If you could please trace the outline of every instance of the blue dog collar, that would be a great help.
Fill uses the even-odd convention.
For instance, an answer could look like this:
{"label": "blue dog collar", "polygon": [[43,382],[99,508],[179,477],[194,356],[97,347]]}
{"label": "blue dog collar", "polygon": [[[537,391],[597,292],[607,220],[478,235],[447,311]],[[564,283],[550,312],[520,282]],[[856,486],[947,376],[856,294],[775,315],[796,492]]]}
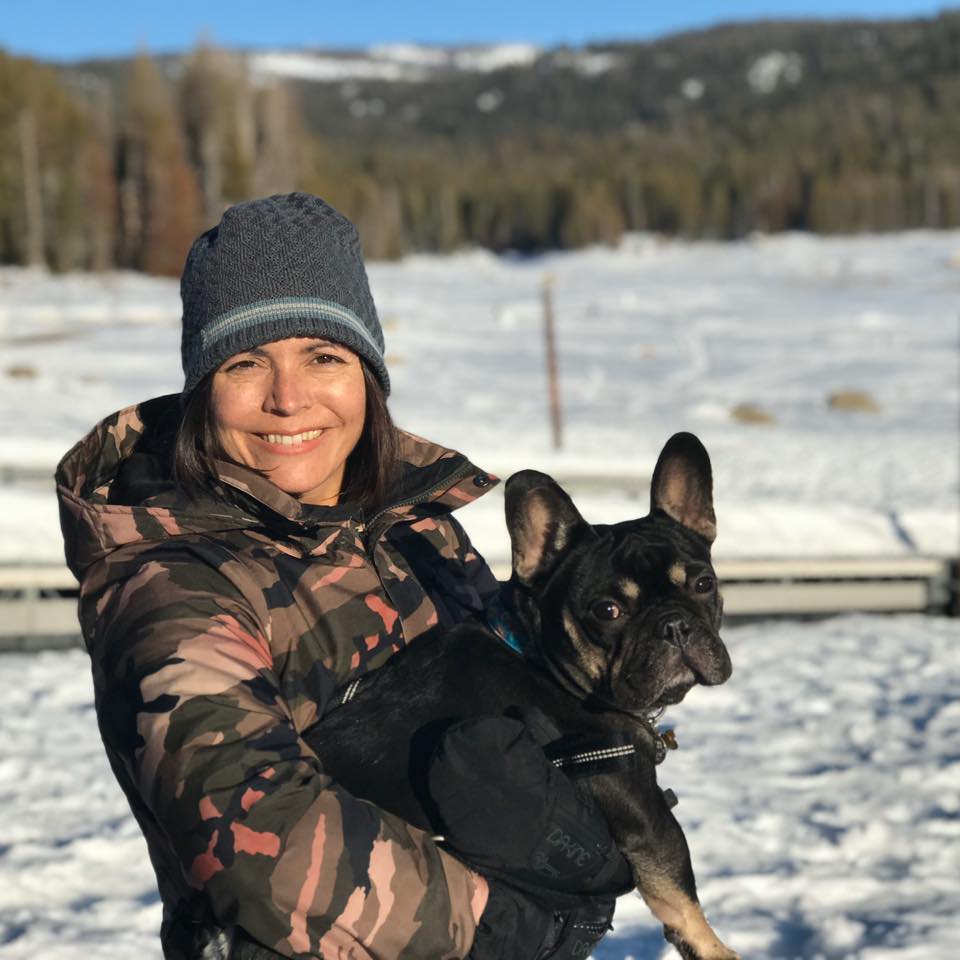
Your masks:
{"label": "blue dog collar", "polygon": [[526,643],[526,637],[518,630],[515,617],[508,610],[501,597],[498,597],[485,611],[487,625],[505,644],[518,654],[523,655]]}

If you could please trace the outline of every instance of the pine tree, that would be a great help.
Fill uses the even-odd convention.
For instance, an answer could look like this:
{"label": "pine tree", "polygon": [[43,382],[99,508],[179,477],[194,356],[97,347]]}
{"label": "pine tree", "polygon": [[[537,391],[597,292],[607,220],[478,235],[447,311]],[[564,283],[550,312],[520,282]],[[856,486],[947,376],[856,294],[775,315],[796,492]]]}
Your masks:
{"label": "pine tree", "polygon": [[156,274],[179,276],[190,243],[198,231],[200,200],[197,178],[186,157],[186,147],[168,83],[153,60],[142,52],[134,62],[131,69],[119,146],[120,264]]}

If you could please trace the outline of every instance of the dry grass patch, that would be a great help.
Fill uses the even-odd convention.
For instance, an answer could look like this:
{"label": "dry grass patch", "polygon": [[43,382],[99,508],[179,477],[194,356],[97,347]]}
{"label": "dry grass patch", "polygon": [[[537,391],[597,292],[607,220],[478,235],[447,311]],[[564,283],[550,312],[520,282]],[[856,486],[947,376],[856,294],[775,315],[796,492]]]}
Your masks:
{"label": "dry grass patch", "polygon": [[880,406],[869,392],[858,390],[841,390],[830,393],[827,399],[828,409],[849,412],[880,413]]}
{"label": "dry grass patch", "polygon": [[38,374],[36,369],[32,366],[27,364],[16,364],[6,368],[6,375],[12,379],[19,379],[23,380],[36,378]]}
{"label": "dry grass patch", "polygon": [[731,417],[738,423],[750,425],[773,425],[776,421],[775,417],[763,408],[753,403],[740,403],[731,410]]}
{"label": "dry grass patch", "polygon": [[57,343],[76,338],[81,335],[80,331],[58,330],[53,330],[7,337],[4,342],[20,346],[44,345],[50,343]]}

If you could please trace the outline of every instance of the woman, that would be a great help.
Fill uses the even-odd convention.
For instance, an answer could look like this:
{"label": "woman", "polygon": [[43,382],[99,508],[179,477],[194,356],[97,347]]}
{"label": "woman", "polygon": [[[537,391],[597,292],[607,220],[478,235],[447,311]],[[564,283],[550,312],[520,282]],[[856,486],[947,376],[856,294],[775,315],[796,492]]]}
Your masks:
{"label": "woman", "polygon": [[381,332],[353,225],[316,197],[294,193],[237,205],[194,243],[182,276],[184,393],[143,403],[106,419],[64,457],[57,476],[68,562],[81,582],[80,622],[92,659],[99,724],[109,759],[147,840],[164,907],[163,941],[165,957],[227,956],[230,932],[203,946],[208,926],[219,925],[287,956],[416,957],[564,956],[565,934],[548,911],[473,871],[418,830],[333,784],[300,734],[337,703],[334,692],[418,638],[484,612],[499,587],[450,511],[484,493],[495,481],[458,454],[394,429],[385,403],[390,387]]}

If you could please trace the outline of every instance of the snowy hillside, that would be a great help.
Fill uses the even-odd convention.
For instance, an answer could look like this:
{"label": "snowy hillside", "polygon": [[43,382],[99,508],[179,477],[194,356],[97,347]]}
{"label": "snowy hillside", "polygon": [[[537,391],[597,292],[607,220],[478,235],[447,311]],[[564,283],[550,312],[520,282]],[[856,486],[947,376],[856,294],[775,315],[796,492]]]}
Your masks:
{"label": "snowy hillside", "polygon": [[[373,80],[415,83],[454,73],[472,73],[483,74],[510,67],[526,67],[534,63],[541,54],[541,47],[524,43],[459,47],[444,47],[409,44],[389,44],[349,53],[326,51],[264,51],[251,54],[247,60],[253,76],[268,77],[273,76],[320,82],[334,82],[352,80]],[[589,59],[591,54],[584,52],[582,57]]]}

